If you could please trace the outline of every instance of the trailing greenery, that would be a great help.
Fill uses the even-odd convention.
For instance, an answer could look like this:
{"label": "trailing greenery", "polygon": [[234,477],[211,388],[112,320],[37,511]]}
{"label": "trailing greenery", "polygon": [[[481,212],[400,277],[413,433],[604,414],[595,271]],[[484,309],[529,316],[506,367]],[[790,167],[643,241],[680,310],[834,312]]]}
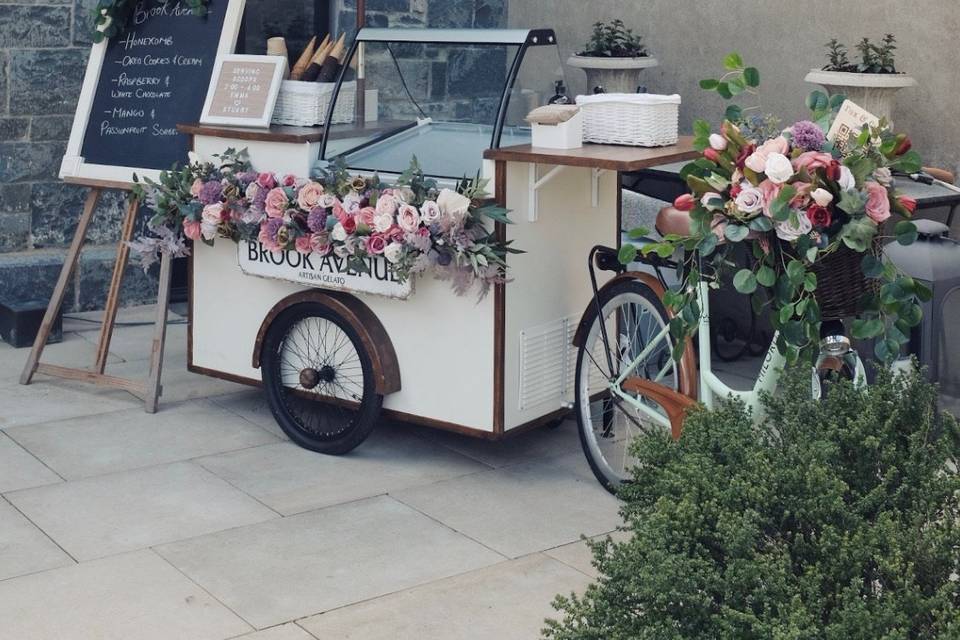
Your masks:
{"label": "trailing greenery", "polygon": [[731,401],[714,411],[697,410],[688,418],[682,438],[674,443],[667,434],[646,436],[636,441],[634,482],[624,488],[622,513],[631,539],[620,543],[606,541],[591,545],[600,577],[582,596],[558,597],[555,604],[563,619],[548,622],[543,636],[552,640],[820,640],[928,640],[960,637],[960,482],[956,470],[960,432],[955,418],[936,412],[937,390],[916,374],[897,378],[885,375],[865,392],[845,382],[833,387],[825,401],[811,400],[809,369],[792,371],[778,395],[765,398],[766,419],[757,427],[742,405]]}
{"label": "trailing greenery", "polygon": [[848,48],[834,37],[826,44],[828,63],[822,70],[828,71],[879,74],[898,74],[895,63],[896,39],[893,34],[886,34],[880,44],[874,44],[869,38],[865,37],[855,46],[861,57],[859,64],[850,61]]}
{"label": "trailing greenery", "polygon": [[600,57],[648,57],[648,50],[642,42],[642,37],[625,27],[623,21],[616,19],[609,23],[598,22],[594,24],[594,29],[590,39],[586,44],[584,50],[577,55]]}
{"label": "trailing greenery", "polygon": [[[92,12],[93,22],[93,41],[97,43],[126,33],[134,19],[137,6],[141,0],[99,0]],[[210,0],[182,0],[195,16],[201,17],[206,15]],[[156,0],[155,5],[165,5],[169,0]]]}

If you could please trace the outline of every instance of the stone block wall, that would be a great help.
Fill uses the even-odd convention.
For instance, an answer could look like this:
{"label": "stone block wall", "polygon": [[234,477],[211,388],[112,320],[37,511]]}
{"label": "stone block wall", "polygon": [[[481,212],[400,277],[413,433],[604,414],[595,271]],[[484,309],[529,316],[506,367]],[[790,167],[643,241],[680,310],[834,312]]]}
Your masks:
{"label": "stone block wall", "polygon": [[[74,231],[87,190],[59,182],[57,175],[68,138],[90,47],[91,12],[97,0],[0,0],[0,299],[48,299]],[[412,27],[497,27],[506,25],[506,0],[367,0],[369,26]],[[316,7],[322,2],[334,2],[330,14],[352,35],[356,19],[354,0],[248,0],[243,48],[250,53],[263,53],[267,36],[286,35],[292,50],[300,50],[313,33]],[[67,312],[102,308],[124,209],[124,194],[107,192],[98,208],[63,310]],[[126,272],[123,304],[147,303],[155,299],[155,280],[132,264]],[[423,91],[432,96],[434,106],[448,99],[448,88],[433,84]],[[471,58],[442,63],[463,65],[463,80],[485,62]],[[414,55],[402,61],[407,67],[422,64]],[[458,109],[483,108],[482,100],[473,107],[466,100]]]}

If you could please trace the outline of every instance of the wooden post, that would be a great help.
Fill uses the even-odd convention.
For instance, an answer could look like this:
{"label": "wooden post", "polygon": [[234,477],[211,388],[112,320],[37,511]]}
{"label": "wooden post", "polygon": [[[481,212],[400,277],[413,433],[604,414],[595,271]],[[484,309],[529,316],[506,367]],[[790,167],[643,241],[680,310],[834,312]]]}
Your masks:
{"label": "wooden post", "polygon": [[69,281],[75,270],[91,219],[101,196],[102,190],[98,188],[93,188],[89,192],[75,233],[56,284],[39,331],[20,378],[20,384],[29,385],[36,371],[43,351],[47,343],[55,320],[63,302]]}
{"label": "wooden post", "polygon": [[129,248],[128,243],[132,240],[139,208],[139,202],[135,197],[131,197],[124,219],[115,263],[101,327],[95,364],[95,371],[100,374],[104,373],[109,355],[109,350],[117,314],[122,283],[129,257]]}
{"label": "wooden post", "polygon": [[[161,392],[161,377],[171,283],[172,259],[167,253],[162,256],[157,302],[157,311],[148,378],[142,382],[104,374],[117,314],[121,287],[130,252],[128,243],[133,237],[139,205],[137,199],[131,198],[125,216],[109,291],[93,370],[71,368],[46,364],[40,361],[55,319],[62,306],[69,281],[75,270],[91,219],[104,188],[113,188],[129,191],[130,185],[105,181],[87,183],[91,188],[58,280],[33,347],[22,372],[20,384],[29,385],[36,373],[64,379],[74,380],[111,388],[121,389],[143,400],[148,413],[156,413]],[[68,180],[76,184],[86,184],[79,180]]]}

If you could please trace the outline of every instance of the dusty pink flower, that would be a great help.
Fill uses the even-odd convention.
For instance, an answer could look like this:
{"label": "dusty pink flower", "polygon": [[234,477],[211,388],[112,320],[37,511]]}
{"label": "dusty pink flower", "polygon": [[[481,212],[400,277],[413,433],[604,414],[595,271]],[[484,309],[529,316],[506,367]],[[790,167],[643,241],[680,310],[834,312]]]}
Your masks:
{"label": "dusty pink flower", "polygon": [[287,174],[283,179],[281,184],[285,187],[295,187],[297,183],[297,177],[291,174]]}
{"label": "dusty pink flower", "polygon": [[256,183],[261,187],[266,189],[270,189],[275,188],[277,184],[276,179],[274,175],[270,173],[260,173],[257,178]]}
{"label": "dusty pink flower", "polygon": [[191,240],[198,240],[201,236],[201,223],[197,221],[185,220],[183,221],[184,235]]}
{"label": "dusty pink flower", "polygon": [[313,251],[312,244],[312,234],[306,234],[297,238],[295,242],[296,251],[302,254],[309,254]]}
{"label": "dusty pink flower", "polygon": [[312,211],[314,207],[318,206],[321,198],[325,192],[323,186],[316,182],[310,181],[303,185],[300,189],[297,195],[297,200],[299,207],[305,211]]}
{"label": "dusty pink flower", "polygon": [[190,191],[191,195],[195,197],[199,197],[203,186],[203,182],[200,178],[196,178],[191,186]]}
{"label": "dusty pink flower", "polygon": [[764,204],[763,208],[764,214],[770,217],[771,215],[771,208],[773,203],[779,195],[783,185],[776,184],[769,180],[766,180],[761,182],[758,188],[760,189],[763,195]]}
{"label": "dusty pink flower", "polygon": [[817,169],[830,167],[834,161],[832,154],[816,151],[806,151],[792,161],[795,170],[799,171],[804,168],[811,172]]}
{"label": "dusty pink flower", "polygon": [[370,236],[366,240],[366,252],[373,255],[382,255],[387,245],[387,241],[382,234],[375,234]]}
{"label": "dusty pink flower", "polygon": [[392,215],[396,213],[398,208],[398,203],[397,198],[392,195],[392,193],[383,192],[379,197],[376,204],[376,212],[379,214],[383,214]]}
{"label": "dusty pink flower", "polygon": [[278,218],[283,216],[289,204],[289,200],[286,193],[283,188],[277,187],[270,190],[267,194],[264,206],[267,215],[272,218]]}
{"label": "dusty pink flower", "polygon": [[767,140],[748,157],[745,162],[745,166],[757,173],[764,173],[766,170],[767,161],[771,154],[787,155],[789,148],[789,143],[784,136],[779,137]]}
{"label": "dusty pink flower", "polygon": [[331,249],[331,242],[330,233],[323,230],[322,232],[314,233],[311,238],[312,251],[322,256],[328,254]]}
{"label": "dusty pink flower", "polygon": [[867,192],[866,213],[874,222],[880,224],[886,221],[890,216],[890,205],[889,194],[887,188],[877,182],[867,181],[864,186]]}
{"label": "dusty pink flower", "polygon": [[376,215],[376,210],[371,207],[363,207],[356,215],[356,220],[358,225],[361,224],[373,229]]}
{"label": "dusty pink flower", "polygon": [[398,215],[398,224],[401,229],[407,232],[415,232],[419,226],[421,221],[420,214],[415,207],[408,205],[404,205],[400,207]]}

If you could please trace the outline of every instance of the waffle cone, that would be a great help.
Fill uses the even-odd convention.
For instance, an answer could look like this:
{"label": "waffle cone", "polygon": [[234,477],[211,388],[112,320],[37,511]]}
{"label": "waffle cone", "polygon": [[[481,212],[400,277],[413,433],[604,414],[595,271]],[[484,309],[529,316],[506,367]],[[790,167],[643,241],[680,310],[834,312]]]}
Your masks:
{"label": "waffle cone", "polygon": [[295,64],[291,72],[291,79],[295,80],[299,80],[308,67],[315,52],[317,39],[315,35],[310,41]]}

